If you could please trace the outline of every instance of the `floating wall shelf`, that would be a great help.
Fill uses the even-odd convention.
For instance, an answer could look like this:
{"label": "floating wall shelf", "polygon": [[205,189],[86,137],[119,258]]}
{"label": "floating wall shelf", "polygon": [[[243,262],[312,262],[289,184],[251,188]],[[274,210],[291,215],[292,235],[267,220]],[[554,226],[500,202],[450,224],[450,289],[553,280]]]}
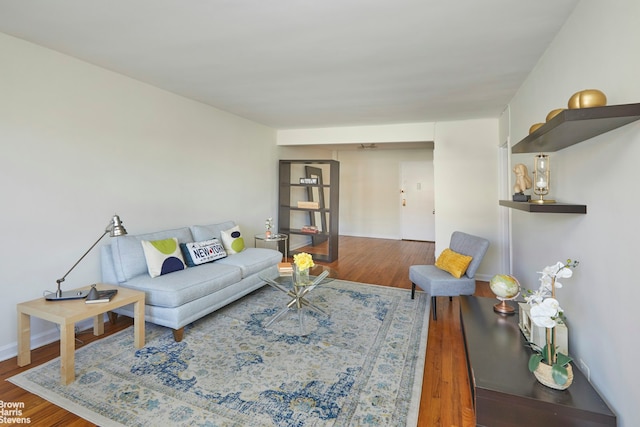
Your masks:
{"label": "floating wall shelf", "polygon": [[512,153],[531,153],[559,151],[570,146],[620,127],[640,119],[640,103],[564,110],[531,134],[512,147]]}
{"label": "floating wall shelf", "polygon": [[587,214],[587,206],[583,205],[559,203],[547,204],[540,204],[525,202],[517,202],[506,200],[499,200],[499,205],[532,213],[562,213],[583,214]]}
{"label": "floating wall shelf", "polygon": [[[577,109],[566,109],[512,147],[512,154],[528,153],[552,152],[558,151],[607,132],[613,130],[640,119],[640,103]],[[499,205],[532,213],[562,213],[585,214],[587,209],[586,205],[567,204],[562,203],[546,204],[539,204],[524,202],[515,202],[507,200],[500,200]]]}

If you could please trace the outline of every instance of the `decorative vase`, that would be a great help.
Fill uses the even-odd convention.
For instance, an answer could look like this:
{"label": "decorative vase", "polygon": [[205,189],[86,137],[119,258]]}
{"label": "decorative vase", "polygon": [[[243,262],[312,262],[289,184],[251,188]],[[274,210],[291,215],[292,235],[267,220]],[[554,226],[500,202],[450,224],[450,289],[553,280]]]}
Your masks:
{"label": "decorative vase", "polygon": [[567,364],[566,368],[568,372],[568,377],[566,383],[562,385],[557,384],[554,380],[552,374],[552,366],[545,363],[541,362],[538,366],[534,372],[536,379],[542,384],[550,388],[560,390],[564,390],[568,388],[572,383],[573,379],[573,375],[572,368],[571,364]]}
{"label": "decorative vase", "polygon": [[297,265],[294,264],[294,282],[296,286],[306,286],[310,284],[311,283],[309,275],[309,269],[299,269]]}
{"label": "decorative vase", "polygon": [[266,229],[265,235],[267,239],[271,238],[272,233],[270,229],[268,229],[267,231]]}

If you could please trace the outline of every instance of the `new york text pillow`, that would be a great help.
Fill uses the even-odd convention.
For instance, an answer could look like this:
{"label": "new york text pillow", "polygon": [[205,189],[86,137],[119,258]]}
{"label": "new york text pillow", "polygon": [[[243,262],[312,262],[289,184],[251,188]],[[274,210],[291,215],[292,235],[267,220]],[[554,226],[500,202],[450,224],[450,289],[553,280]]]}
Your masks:
{"label": "new york text pillow", "polygon": [[222,244],[216,239],[209,240],[198,242],[184,243],[180,244],[181,249],[186,263],[189,267],[193,267],[199,265],[210,262],[226,257],[227,254]]}

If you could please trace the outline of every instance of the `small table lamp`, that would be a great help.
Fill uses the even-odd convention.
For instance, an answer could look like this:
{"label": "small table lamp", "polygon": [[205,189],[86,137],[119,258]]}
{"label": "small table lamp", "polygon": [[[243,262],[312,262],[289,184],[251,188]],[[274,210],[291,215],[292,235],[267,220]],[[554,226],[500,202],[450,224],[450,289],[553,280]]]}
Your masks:
{"label": "small table lamp", "polygon": [[67,276],[98,243],[106,234],[110,234],[110,237],[114,237],[126,235],[127,233],[118,215],[114,215],[104,232],[98,239],[80,258],[67,272],[63,277],[57,280],[57,291],[54,293],[50,293],[45,296],[46,300],[53,301],[76,299],[81,299],[87,297],[89,291],[73,291],[61,292],[61,284]]}

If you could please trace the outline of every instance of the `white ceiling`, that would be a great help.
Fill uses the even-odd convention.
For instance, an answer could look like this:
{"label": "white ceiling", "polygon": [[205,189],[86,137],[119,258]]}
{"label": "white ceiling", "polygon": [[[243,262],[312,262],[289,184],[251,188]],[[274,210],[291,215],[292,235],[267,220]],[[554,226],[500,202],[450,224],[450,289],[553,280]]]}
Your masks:
{"label": "white ceiling", "polygon": [[0,0],[0,31],[21,38],[278,129],[422,122],[499,116],[577,4],[578,0],[159,0]]}

